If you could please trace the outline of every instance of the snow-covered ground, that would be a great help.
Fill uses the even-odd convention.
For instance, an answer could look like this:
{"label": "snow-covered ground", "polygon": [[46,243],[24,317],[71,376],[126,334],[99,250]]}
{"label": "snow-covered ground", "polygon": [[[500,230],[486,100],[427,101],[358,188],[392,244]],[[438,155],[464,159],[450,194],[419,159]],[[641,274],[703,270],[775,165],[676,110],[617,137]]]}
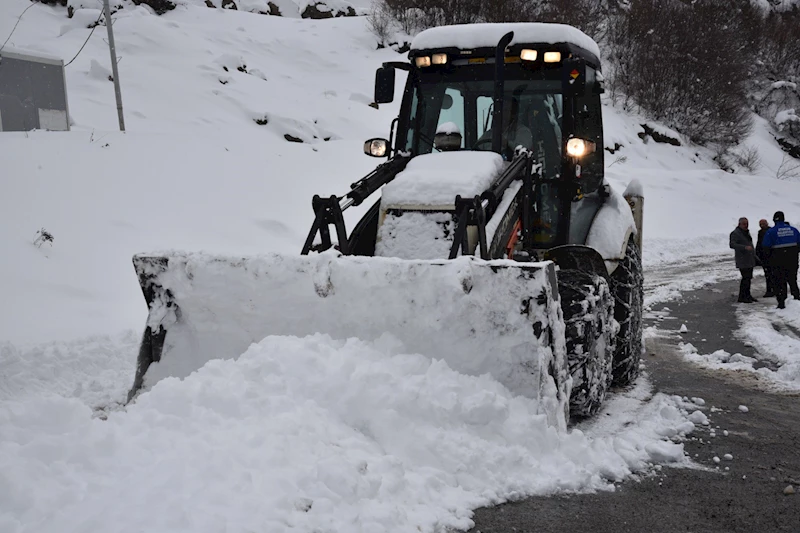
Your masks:
{"label": "snow-covered ground", "polygon": [[755,349],[756,357],[746,356],[740,353],[730,353],[722,349],[707,354],[698,352],[697,348],[690,343],[681,343],[681,349],[685,358],[707,368],[740,371],[754,374],[760,378],[760,382],[764,388],[781,391],[800,391],[800,302],[789,297],[785,309],[776,309],[773,298],[761,300],[761,303],[738,307],[736,313],[739,329],[734,333],[741,341]]}
{"label": "snow-covered ground", "polygon": [[[433,531],[444,526],[468,527],[471,509],[500,501],[561,490],[613,489],[613,482],[661,463],[687,465],[680,441],[702,419],[695,404],[651,392],[646,379],[605,405],[602,422],[563,433],[547,425],[528,400],[514,396],[490,377],[470,377],[414,354],[396,354],[380,342],[338,341],[322,336],[265,338],[236,361],[213,361],[184,380],[166,379],[125,409],[120,408],[133,377],[137,345],[147,312],[131,262],[134,253],[172,249],[246,255],[265,252],[298,253],[312,220],[311,195],[341,193],[377,163],[360,153],[363,139],[387,135],[398,104],[370,107],[374,71],[381,62],[405,58],[390,50],[378,50],[361,17],[311,21],[202,7],[202,2],[184,2],[160,18],[145,8],[128,6],[116,14],[114,26],[128,133],[118,133],[104,27],[99,27],[66,72],[73,132],[0,133],[0,290],[4,304],[0,309],[0,531],[325,531]],[[622,191],[635,176],[645,189],[644,262],[649,273],[685,264],[686,274],[648,285],[650,305],[688,287],[737,273],[730,262],[699,271],[687,264],[728,254],[727,237],[741,215],[756,221],[781,208],[790,221],[800,221],[800,184],[774,180],[775,154],[759,128],[751,139],[766,155],[762,171],[753,176],[718,171],[706,150],[645,142],[637,136],[644,121],[606,106],[607,146],[623,145],[607,158],[609,180]],[[71,59],[92,31],[85,26],[98,18],[97,8],[79,9],[70,20],[63,8],[36,4],[23,17],[7,46]],[[0,36],[5,39],[29,1],[0,1]],[[52,244],[32,245],[41,227],[55,236]],[[350,228],[362,210],[347,211]],[[764,335],[765,351],[778,345]]]}

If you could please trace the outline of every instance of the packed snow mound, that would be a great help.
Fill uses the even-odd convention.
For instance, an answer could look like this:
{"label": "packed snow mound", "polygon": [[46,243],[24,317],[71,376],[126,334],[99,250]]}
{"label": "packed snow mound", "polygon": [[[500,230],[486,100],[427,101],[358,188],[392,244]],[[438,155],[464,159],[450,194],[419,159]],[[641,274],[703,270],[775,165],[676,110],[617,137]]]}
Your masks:
{"label": "packed snow mound", "polygon": [[381,342],[337,341],[320,335],[305,338],[271,337],[251,346],[237,361],[214,360],[185,380],[165,379],[122,411],[111,412],[106,422],[92,417],[90,409],[76,399],[45,395],[24,401],[0,400],[0,423],[4,437],[0,444],[0,510],[4,531],[49,533],[90,529],[109,533],[159,530],[203,532],[224,529],[229,532],[326,530],[364,532],[430,531],[471,527],[471,509],[522,496],[574,489],[613,489],[613,481],[658,462],[685,463],[681,445],[664,437],[692,431],[687,412],[672,399],[658,394],[646,407],[648,413],[637,423],[609,437],[591,441],[581,432],[559,433],[535,412],[534,402],[514,395],[487,376],[471,377],[454,372],[445,363],[410,354],[389,355],[394,347]]}

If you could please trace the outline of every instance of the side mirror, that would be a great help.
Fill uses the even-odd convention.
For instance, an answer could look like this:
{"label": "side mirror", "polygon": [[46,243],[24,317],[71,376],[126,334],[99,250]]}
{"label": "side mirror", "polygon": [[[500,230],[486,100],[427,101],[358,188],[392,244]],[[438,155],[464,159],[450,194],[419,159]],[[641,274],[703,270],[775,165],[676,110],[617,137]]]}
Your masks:
{"label": "side mirror", "polygon": [[389,141],[382,138],[374,138],[366,141],[364,145],[364,154],[374,157],[386,157],[389,152]]}
{"label": "side mirror", "polygon": [[381,67],[376,71],[374,100],[376,104],[389,103],[393,102],[395,83],[395,67]]}
{"label": "side mirror", "polygon": [[584,61],[579,59],[567,59],[562,62],[563,76],[562,80],[564,93],[574,96],[581,96],[585,94],[586,88],[586,66]]}

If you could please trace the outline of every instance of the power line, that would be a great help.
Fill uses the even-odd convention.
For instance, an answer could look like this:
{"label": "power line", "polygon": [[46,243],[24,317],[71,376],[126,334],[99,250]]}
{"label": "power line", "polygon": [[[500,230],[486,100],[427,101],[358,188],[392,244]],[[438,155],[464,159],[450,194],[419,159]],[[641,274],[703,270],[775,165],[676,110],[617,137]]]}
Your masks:
{"label": "power line", "polygon": [[78,56],[82,51],[86,45],[93,34],[95,28],[99,25],[100,21],[103,17],[102,13],[98,18],[93,26],[89,35],[83,44],[73,58],[69,62],[64,65],[64,67],[69,66]]}
{"label": "power line", "polygon": [[0,46],[0,52],[3,49],[13,34],[16,29],[16,28],[21,20],[22,17],[25,13],[29,9],[35,5],[35,3],[31,3],[19,16],[11,32],[7,38],[4,42],[2,46]]}

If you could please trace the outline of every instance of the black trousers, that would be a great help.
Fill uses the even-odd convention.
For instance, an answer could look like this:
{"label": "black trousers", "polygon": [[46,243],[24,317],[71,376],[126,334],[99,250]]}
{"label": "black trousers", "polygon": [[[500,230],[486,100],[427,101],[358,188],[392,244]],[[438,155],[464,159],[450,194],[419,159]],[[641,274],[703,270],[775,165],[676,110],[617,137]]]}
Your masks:
{"label": "black trousers", "polygon": [[751,292],[750,294],[751,287],[751,283],[753,272],[753,268],[739,268],[740,272],[742,276],[740,283],[740,287],[739,291],[738,300],[740,302],[752,299]]}
{"label": "black trousers", "polygon": [[766,265],[762,265],[764,273],[766,284],[766,294],[774,294],[774,289],[773,276],[771,267]]}
{"label": "black trousers", "polygon": [[796,299],[800,299],[800,288],[798,288],[797,276],[798,270],[798,265],[792,265],[786,268],[786,283],[788,284],[789,290],[792,296]]}
{"label": "black trousers", "polygon": [[792,269],[786,265],[776,264],[771,267],[771,269],[773,276],[773,283],[775,295],[779,304],[785,302],[787,295],[787,284],[789,280],[789,273]]}

